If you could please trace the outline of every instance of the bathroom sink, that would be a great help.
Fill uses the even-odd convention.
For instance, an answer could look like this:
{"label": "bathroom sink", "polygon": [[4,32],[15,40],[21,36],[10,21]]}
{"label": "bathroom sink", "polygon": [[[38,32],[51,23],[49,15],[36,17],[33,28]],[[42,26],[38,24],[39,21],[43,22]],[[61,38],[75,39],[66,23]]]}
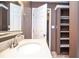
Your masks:
{"label": "bathroom sink", "polygon": [[22,44],[22,45],[18,47],[18,54],[25,55],[32,55],[37,53],[40,52],[41,46],[40,44],[36,43],[24,43],[26,44]]}

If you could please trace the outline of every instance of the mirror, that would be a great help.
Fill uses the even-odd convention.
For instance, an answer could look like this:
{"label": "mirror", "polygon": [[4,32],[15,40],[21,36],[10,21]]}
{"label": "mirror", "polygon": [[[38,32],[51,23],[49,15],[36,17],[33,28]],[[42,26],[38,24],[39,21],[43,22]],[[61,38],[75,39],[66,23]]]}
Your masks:
{"label": "mirror", "polygon": [[21,31],[21,19],[22,18],[21,15],[22,17],[21,12],[22,8],[21,10],[21,5],[14,3],[7,3],[7,6],[6,3],[1,3],[3,7],[0,7],[0,16],[1,14],[0,19],[0,31]]}
{"label": "mirror", "polygon": [[10,25],[8,25],[9,31],[14,31],[21,30],[21,6],[11,3],[10,4]]}

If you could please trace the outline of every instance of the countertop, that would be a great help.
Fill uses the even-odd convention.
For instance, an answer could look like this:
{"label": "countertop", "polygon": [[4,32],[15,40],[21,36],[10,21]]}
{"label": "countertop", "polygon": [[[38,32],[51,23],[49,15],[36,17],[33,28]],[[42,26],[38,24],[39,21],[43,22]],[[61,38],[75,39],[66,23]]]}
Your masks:
{"label": "countertop", "polygon": [[13,38],[17,35],[19,36],[19,35],[23,33],[20,31],[0,31],[0,42],[3,42]]}
{"label": "countertop", "polygon": [[21,31],[7,31],[5,32],[0,32],[0,39],[3,38],[15,35],[22,33]]}
{"label": "countertop", "polygon": [[[45,39],[23,39],[23,40],[19,42],[18,46],[14,48],[9,48],[4,51],[0,53],[0,58],[6,58],[4,57],[11,58],[18,58],[23,57],[21,58],[25,57],[25,58],[29,57],[34,58],[32,57],[39,58],[52,58],[51,53],[48,47],[47,43]],[[27,55],[23,56],[19,55],[19,54],[16,49],[18,49],[16,48],[26,43],[39,43],[40,44],[42,48],[39,52],[32,55]],[[25,52],[27,53],[26,50]],[[31,48],[30,50],[32,50]],[[18,55],[18,56],[17,57],[17,55]]]}

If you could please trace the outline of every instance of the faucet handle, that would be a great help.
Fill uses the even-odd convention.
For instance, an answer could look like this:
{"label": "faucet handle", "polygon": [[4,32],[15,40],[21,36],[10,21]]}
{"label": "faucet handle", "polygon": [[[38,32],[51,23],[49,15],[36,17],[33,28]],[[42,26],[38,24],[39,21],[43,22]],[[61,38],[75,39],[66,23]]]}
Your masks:
{"label": "faucet handle", "polygon": [[17,39],[14,38],[13,45],[15,48],[18,44],[18,43]]}
{"label": "faucet handle", "polygon": [[13,41],[12,40],[8,42],[9,46],[9,48],[13,48]]}

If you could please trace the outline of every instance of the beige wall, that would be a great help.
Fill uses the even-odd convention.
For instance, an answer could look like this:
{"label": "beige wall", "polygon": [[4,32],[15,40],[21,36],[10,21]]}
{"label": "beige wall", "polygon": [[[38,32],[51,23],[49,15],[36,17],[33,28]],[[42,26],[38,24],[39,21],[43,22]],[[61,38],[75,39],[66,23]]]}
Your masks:
{"label": "beige wall", "polygon": [[0,32],[2,29],[2,8],[0,8]]}
{"label": "beige wall", "polygon": [[31,6],[31,2],[25,2],[24,0],[23,5],[24,5],[23,8],[23,14],[22,25],[24,36],[25,39],[31,39],[32,37],[32,13]]}
{"label": "beige wall", "polygon": [[0,8],[0,31],[7,31],[7,10],[4,8]]}
{"label": "beige wall", "polygon": [[77,27],[78,27],[77,32],[78,35],[77,38],[78,36],[77,41],[77,52],[76,50],[78,59],[79,57],[79,32],[78,34],[79,30],[79,1],[77,1],[77,5],[78,3],[77,7],[78,9],[78,11],[77,15],[78,13],[77,18],[78,16]]}
{"label": "beige wall", "polygon": [[70,57],[79,57],[79,37],[78,34],[79,36],[78,30],[79,32],[79,2],[78,1],[74,2],[76,1],[72,1],[71,3],[70,1]]}

